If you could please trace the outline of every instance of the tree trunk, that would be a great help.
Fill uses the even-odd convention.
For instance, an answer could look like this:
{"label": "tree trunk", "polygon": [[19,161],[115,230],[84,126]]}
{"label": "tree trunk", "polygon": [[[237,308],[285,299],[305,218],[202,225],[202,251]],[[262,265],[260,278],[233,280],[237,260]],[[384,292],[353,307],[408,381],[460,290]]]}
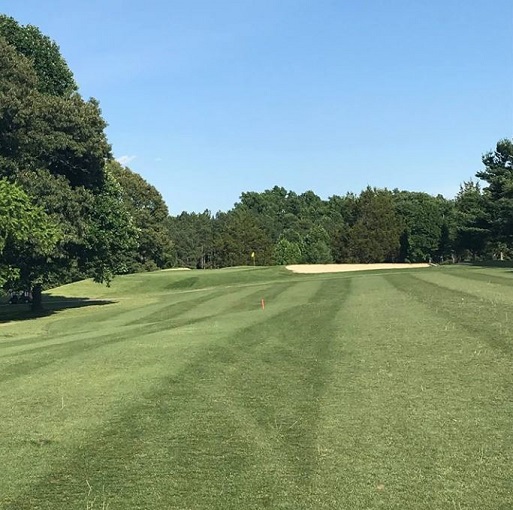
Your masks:
{"label": "tree trunk", "polygon": [[43,309],[42,302],[42,285],[40,284],[35,284],[32,289],[32,303],[31,307],[32,311],[36,311],[34,312],[40,311]]}

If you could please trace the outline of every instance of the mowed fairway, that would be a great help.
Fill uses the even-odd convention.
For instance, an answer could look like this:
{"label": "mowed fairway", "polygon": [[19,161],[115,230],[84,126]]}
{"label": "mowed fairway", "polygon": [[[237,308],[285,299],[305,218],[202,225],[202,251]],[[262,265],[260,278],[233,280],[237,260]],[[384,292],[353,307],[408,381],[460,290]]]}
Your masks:
{"label": "mowed fairway", "polygon": [[[513,273],[505,269],[453,267],[324,275],[295,275],[279,267],[141,274],[117,278],[110,289],[85,282],[56,289],[49,306],[60,310],[48,316],[0,324],[0,508],[13,510],[106,509],[392,509],[505,510],[513,507]],[[109,301],[88,306],[70,297],[90,297]]]}

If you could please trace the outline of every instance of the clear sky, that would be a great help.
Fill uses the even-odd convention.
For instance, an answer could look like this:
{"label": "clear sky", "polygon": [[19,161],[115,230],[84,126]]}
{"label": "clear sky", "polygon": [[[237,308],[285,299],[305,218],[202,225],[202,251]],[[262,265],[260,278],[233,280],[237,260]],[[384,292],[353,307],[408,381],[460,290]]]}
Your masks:
{"label": "clear sky", "polygon": [[82,95],[100,100],[114,154],[160,190],[173,214],[186,211],[228,210],[243,191],[262,191],[278,185],[299,193],[312,190],[323,198],[359,191],[368,185],[421,191],[453,197],[462,181],[472,178],[481,167],[481,155],[494,147],[499,138],[513,137],[513,0],[46,0],[0,0],[0,11],[17,19],[21,24],[34,24],[58,43],[79,84]]}

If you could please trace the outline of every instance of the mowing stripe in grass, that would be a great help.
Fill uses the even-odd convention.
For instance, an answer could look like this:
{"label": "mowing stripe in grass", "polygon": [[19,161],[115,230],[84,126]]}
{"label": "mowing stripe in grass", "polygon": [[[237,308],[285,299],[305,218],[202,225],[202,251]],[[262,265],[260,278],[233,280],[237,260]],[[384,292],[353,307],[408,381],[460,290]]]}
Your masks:
{"label": "mowing stripe in grass", "polygon": [[440,285],[449,289],[469,293],[493,304],[503,303],[509,306],[513,300],[513,279],[505,278],[491,274],[487,275],[483,274],[479,274],[471,270],[467,272],[461,271],[435,271],[416,275],[417,278]]}
{"label": "mowing stripe in grass", "polygon": [[[23,376],[36,370],[60,363],[72,356],[80,356],[89,351],[96,349],[104,348],[109,345],[126,341],[131,338],[165,331],[210,320],[214,316],[226,310],[232,311],[243,302],[247,308],[258,309],[259,300],[254,299],[262,294],[262,288],[258,291],[245,287],[238,290],[234,289],[229,293],[221,291],[195,295],[193,299],[167,305],[158,313],[161,320],[157,322],[154,313],[150,315],[152,323],[137,327],[130,327],[130,322],[126,329],[118,327],[114,333],[100,334],[101,331],[64,333],[28,349],[18,351],[14,361],[8,360],[7,366],[3,366],[0,375],[0,382]],[[268,291],[268,299],[277,296],[294,284],[288,283],[279,285]],[[195,318],[190,318],[191,306],[194,310]],[[167,321],[162,318],[172,316]]]}
{"label": "mowing stripe in grass", "polygon": [[[513,354],[513,343],[509,318],[513,316],[513,305],[498,306],[471,293],[448,288],[438,283],[433,283],[411,275],[405,275],[400,278],[392,276],[386,278],[395,288],[407,294],[412,298],[426,305],[436,313],[446,318],[472,334],[479,336],[487,341],[492,347],[500,349],[504,353],[509,355]],[[481,314],[480,318],[476,320],[476,314]]]}
{"label": "mowing stripe in grass", "polygon": [[510,480],[512,444],[507,435],[511,412],[507,405],[512,391],[502,381],[511,381],[509,360],[492,349],[478,351],[481,343],[479,335],[455,341],[459,333],[446,329],[436,309],[414,300],[400,289],[395,290],[383,279],[373,281],[355,278],[352,293],[337,319],[340,325],[338,340],[333,343],[333,376],[321,403],[322,419],[318,433],[319,466],[316,492],[312,497],[310,508],[411,508],[427,510],[451,508],[497,508],[496,501],[512,501]]}
{"label": "mowing stripe in grass", "polygon": [[[251,268],[243,272],[249,278],[240,286],[231,287],[216,273],[202,273],[191,285],[201,288],[180,312],[162,313],[158,320],[132,325],[129,308],[140,302],[137,318],[143,319],[183,299],[182,291],[121,300],[112,321],[106,320],[101,335],[121,336],[124,340],[100,345],[1,385],[0,414],[3,418],[0,451],[3,470],[0,480],[0,507],[7,510],[103,508],[208,509],[262,509],[321,510],[345,508],[439,510],[450,508],[490,510],[513,507],[511,356],[485,342],[498,331],[488,324],[492,285],[479,292],[479,281],[467,287],[464,279],[444,276],[453,270],[440,270],[370,277],[361,274],[303,279],[297,275],[274,283],[253,280]],[[78,308],[34,323],[33,330],[43,329],[65,335],[70,344],[95,341],[94,312]],[[211,281],[220,283],[218,299],[201,301],[201,296],[213,290],[200,287]],[[162,288],[173,280],[152,275],[153,288]],[[11,328],[31,334],[31,322]],[[471,315],[482,327],[469,329],[467,322]],[[467,310],[461,311],[456,300],[463,296]],[[260,297],[267,299],[265,312],[258,307]],[[258,272],[275,278],[277,271]],[[235,279],[237,270],[226,274]]]}
{"label": "mowing stripe in grass", "polygon": [[[276,498],[283,503],[288,500],[287,490],[295,490],[308,479],[315,453],[312,441],[318,408],[318,398],[325,383],[326,343],[331,341],[323,329],[342,304],[344,286],[326,281],[317,297],[330,296],[330,302],[302,304],[297,289],[285,296],[269,310],[266,319],[233,332],[175,375],[162,380],[161,384],[145,395],[142,404],[130,407],[112,419],[107,427],[95,433],[90,442],[71,456],[62,470],[58,470],[24,497],[18,498],[6,508],[29,508],[44,500],[49,501],[47,508],[67,502],[70,508],[82,508],[86,477],[94,487],[105,486],[112,505],[146,508],[154,507],[159,499],[166,508],[252,508],[255,502],[270,501]],[[262,444],[239,426],[241,421],[262,430],[261,438],[269,436],[270,447],[275,453],[268,470],[262,471]],[[298,359],[284,363],[281,343],[284,337],[297,345]],[[138,480],[142,485],[136,501],[122,503],[124,487]],[[261,497],[243,489],[250,481],[261,485]],[[318,317],[314,325],[304,323],[313,306]],[[204,478],[213,476],[212,463],[218,463],[215,479]],[[282,491],[275,494],[278,474]],[[309,283],[308,290],[321,286]],[[276,428],[277,423],[283,427],[281,434]],[[233,417],[240,415],[239,424]],[[340,301],[332,300],[340,294]],[[247,410],[240,416],[241,409]]]}
{"label": "mowing stripe in grass", "polygon": [[[152,303],[136,301],[128,306],[126,302],[109,305],[108,310],[100,310],[94,309],[80,310],[88,317],[94,317],[95,330],[91,331],[91,324],[86,320],[77,328],[77,313],[73,313],[69,318],[60,317],[57,322],[53,317],[45,319],[40,319],[42,326],[46,322],[44,335],[32,335],[27,338],[20,338],[16,340],[0,341],[0,352],[5,353],[9,347],[15,347],[18,351],[21,346],[34,344],[57,343],[56,341],[62,339],[66,340],[72,335],[81,339],[97,335],[97,330],[102,330],[105,322],[109,323],[108,328],[129,326],[145,323],[144,319],[152,314],[152,310],[160,310],[164,307],[177,307],[173,311],[174,315],[186,312],[191,308],[191,301],[198,303],[214,299],[222,295],[222,291],[212,289],[200,295],[186,294],[178,296],[183,299],[175,301],[169,306],[169,300],[176,299],[168,294],[166,300],[162,299]],[[127,306],[131,308],[127,311]]]}
{"label": "mowing stripe in grass", "polygon": [[484,272],[477,270],[472,270],[464,269],[457,271],[446,271],[445,274],[468,280],[474,280],[481,283],[486,283],[495,284],[503,286],[513,286],[513,275],[511,271],[503,272],[496,271],[492,274],[491,270]]}
{"label": "mowing stripe in grass", "polygon": [[[180,354],[180,350],[175,347],[170,352],[173,356],[169,361],[169,366],[166,365],[165,360],[161,357],[154,359],[145,352],[139,352],[126,349],[133,345],[135,348],[139,342],[144,350],[145,339],[149,336],[138,338],[127,338],[127,342],[119,344],[118,350],[119,354],[130,361],[130,373],[122,373],[121,375],[128,380],[129,387],[129,391],[135,394],[134,398],[138,398],[139,392],[135,390],[133,382],[139,379],[134,375],[139,372],[134,363],[134,359],[140,358],[142,363],[146,363],[147,358],[152,364],[149,369],[154,371],[153,380],[157,379],[167,372],[175,369],[183,363],[189,357],[194,355],[194,344],[201,345],[201,343],[210,342],[216,338],[216,332],[223,333],[230,332],[235,335],[238,333],[231,328],[232,322],[223,325],[219,329],[210,327],[210,334],[206,334],[206,330],[199,333],[200,336],[193,339],[189,333],[181,334],[183,346],[193,344],[193,350],[186,356]],[[98,361],[96,361],[98,356],[102,356],[101,351],[95,354],[95,351],[90,351],[81,356],[75,356],[66,360],[66,364],[51,367],[51,372],[47,371],[40,371],[32,377],[44,378],[45,382],[49,378],[48,384],[51,384],[51,380],[57,377],[62,378],[60,374],[67,374],[74,379],[85,381],[85,387],[92,386],[87,381],[89,365],[95,373]],[[252,312],[244,312],[245,317],[244,321],[247,325],[254,323],[264,321],[273,316],[274,313],[278,312],[285,306],[290,306],[289,303],[299,303],[306,298],[301,298],[301,294],[306,292],[300,290],[305,288],[304,284],[299,283],[296,288],[291,288],[279,303],[274,303],[272,298],[269,306],[264,314],[256,306]],[[232,292],[228,294],[224,292],[223,300],[224,304],[218,304],[218,311],[226,307],[230,309],[232,304],[241,296],[232,290]],[[25,398],[29,401],[36,400],[39,387],[35,381],[36,386],[32,392],[27,388],[25,379],[24,393],[28,393],[26,397],[22,394],[18,394],[18,398]],[[112,348],[112,343],[105,352],[104,356],[107,356],[107,361],[114,356],[118,355]],[[285,289],[281,285],[279,289],[275,289],[266,295],[271,296],[281,294]],[[94,398],[98,398],[105,392],[100,387],[91,396]],[[101,379],[98,382],[104,386],[107,384],[107,392],[109,387],[109,382]],[[243,289],[243,296],[247,296],[253,289]],[[161,345],[167,342],[167,336],[161,336]],[[117,405],[111,411],[116,414],[119,410]],[[74,395],[66,396],[67,401],[72,400]],[[51,405],[52,401],[57,405],[57,399],[49,401],[47,405]],[[77,366],[75,370],[70,366],[70,362]],[[234,326],[240,324],[239,320],[233,322]],[[145,366],[145,379],[149,375]],[[10,399],[9,394],[4,393],[5,398]],[[209,352],[209,349],[203,349],[202,353]],[[42,399],[47,400],[43,392]],[[176,334],[173,338],[176,345]],[[207,358],[204,363],[209,363]],[[57,385],[62,386],[62,381]],[[215,318],[211,324],[215,324]],[[48,445],[47,449],[53,448]],[[49,410],[52,414],[54,410]],[[186,340],[191,337],[190,341]],[[240,311],[237,315],[241,315]],[[147,383],[143,381],[143,385]],[[32,394],[32,398],[28,395]],[[112,388],[112,381],[110,385]]]}

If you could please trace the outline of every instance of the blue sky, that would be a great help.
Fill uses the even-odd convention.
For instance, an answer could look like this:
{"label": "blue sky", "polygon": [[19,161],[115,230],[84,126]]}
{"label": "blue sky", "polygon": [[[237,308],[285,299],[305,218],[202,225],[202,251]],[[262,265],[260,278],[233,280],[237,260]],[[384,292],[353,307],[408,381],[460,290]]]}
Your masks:
{"label": "blue sky", "polygon": [[470,179],[481,166],[481,155],[494,147],[499,139],[513,136],[513,2],[509,0],[151,0],[47,0],[0,1],[0,11],[17,19],[21,24],[34,24],[58,43],[85,97],[93,96],[100,100],[114,154],[161,191],[173,215],[186,211],[228,210],[243,191],[260,191],[279,185],[299,193],[310,189],[322,197],[360,191],[368,185],[421,191],[453,197],[462,181]]}

